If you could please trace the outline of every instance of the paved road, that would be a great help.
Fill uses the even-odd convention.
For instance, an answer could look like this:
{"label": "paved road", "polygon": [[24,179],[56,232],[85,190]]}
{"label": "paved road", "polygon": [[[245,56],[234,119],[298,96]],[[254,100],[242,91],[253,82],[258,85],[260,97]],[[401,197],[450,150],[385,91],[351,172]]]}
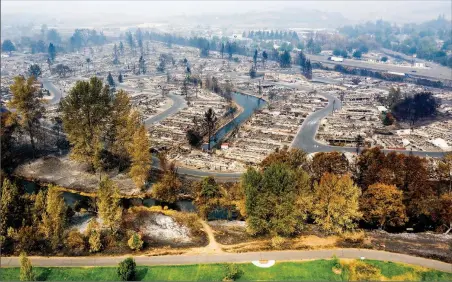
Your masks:
{"label": "paved road", "polygon": [[[328,99],[328,104],[326,107],[311,114],[306,118],[296,136],[291,146],[297,148],[303,149],[306,153],[323,152],[330,152],[334,151],[345,152],[356,152],[356,148],[352,147],[347,147],[333,146],[322,144],[315,140],[316,133],[318,129],[321,120],[333,112],[333,108],[336,110],[341,108],[341,101],[337,98],[331,95],[325,94],[318,94]],[[394,151],[401,153],[411,154],[424,157],[443,157],[445,153],[443,152],[414,151],[384,149],[383,152],[388,153]]]}
{"label": "paved road", "polygon": [[42,81],[43,87],[47,89],[52,95],[53,93],[53,98],[50,100],[49,101],[50,104],[58,104],[62,97],[62,92],[54,85],[52,81],[46,78],[45,77]]}
{"label": "paved road", "polygon": [[[357,259],[362,258],[411,264],[421,266],[446,272],[452,272],[452,264],[442,262],[408,255],[365,249],[335,249],[332,250],[283,251],[263,252],[237,253],[204,254],[188,255],[146,256],[135,256],[134,259],[138,265],[172,265],[195,264],[222,263],[244,263],[259,260],[294,261],[313,259],[328,259],[335,255],[339,258],[350,259]],[[71,267],[94,266],[116,266],[126,256],[120,256],[116,257],[30,257],[33,266],[50,267]],[[1,260],[1,267],[19,267],[19,257],[3,257]]]}
{"label": "paved road", "polygon": [[147,127],[154,123],[159,122],[174,114],[178,112],[182,109],[187,106],[185,99],[182,96],[173,94],[168,94],[167,96],[171,99],[172,99],[173,103],[170,108],[169,108],[162,112],[156,115],[145,120],[144,121],[144,122]]}
{"label": "paved road", "polygon": [[350,59],[346,59],[342,62],[337,62],[329,61],[327,56],[315,55],[306,55],[312,62],[320,62],[325,64],[336,65],[340,65],[363,68],[381,71],[385,71],[400,72],[408,74],[420,76],[424,76],[433,79],[443,79],[452,80],[452,69],[447,67],[442,66],[435,64],[429,64],[432,68],[418,68],[406,66],[398,66],[390,64],[374,63]]}
{"label": "paved road", "polygon": [[[356,152],[356,148],[350,147],[331,146],[322,144],[315,140],[316,133],[318,129],[321,119],[332,113],[333,109],[340,109],[341,103],[339,99],[327,94],[320,94],[330,101],[327,106],[309,115],[303,123],[294,139],[292,143],[292,147],[303,149],[307,153],[340,151],[338,152]],[[239,179],[242,173],[238,172],[222,172],[204,171],[195,169],[180,167],[177,173],[191,176],[200,177],[212,176],[217,178],[232,179]],[[173,99],[173,105],[165,111],[145,121],[145,124],[148,126],[154,122],[158,122],[177,112],[181,109],[186,106],[185,100],[180,96],[170,94],[170,98]],[[409,153],[424,157],[428,156],[433,157],[440,157],[444,156],[445,152],[402,151],[404,150],[382,150],[387,153],[393,151],[407,154]],[[56,91],[55,100],[58,95],[61,99],[61,93],[55,88],[51,82],[47,81],[47,85],[50,91]],[[279,83],[292,88],[299,88],[301,87],[291,84]],[[158,167],[158,159],[153,159],[153,166]],[[321,79],[316,79],[320,82],[329,83]],[[237,73],[232,73],[233,76],[237,76]]]}

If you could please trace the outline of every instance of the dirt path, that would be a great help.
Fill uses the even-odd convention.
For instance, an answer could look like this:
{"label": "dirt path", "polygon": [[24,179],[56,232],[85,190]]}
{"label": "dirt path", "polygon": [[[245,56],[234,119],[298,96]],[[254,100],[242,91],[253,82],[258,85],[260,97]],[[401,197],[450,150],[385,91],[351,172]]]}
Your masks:
{"label": "dirt path", "polygon": [[214,232],[210,226],[203,220],[200,220],[201,223],[203,227],[204,232],[207,234],[209,240],[209,244],[207,246],[199,248],[192,249],[189,253],[198,253],[213,254],[217,254],[224,253],[222,247],[222,245],[215,240]]}

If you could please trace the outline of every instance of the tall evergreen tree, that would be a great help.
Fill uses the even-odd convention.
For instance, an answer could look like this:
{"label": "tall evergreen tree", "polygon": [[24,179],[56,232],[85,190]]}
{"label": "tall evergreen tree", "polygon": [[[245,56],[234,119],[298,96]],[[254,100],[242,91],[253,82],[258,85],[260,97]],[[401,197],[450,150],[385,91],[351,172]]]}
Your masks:
{"label": "tall evergreen tree", "polygon": [[107,77],[107,80],[108,84],[110,87],[114,87],[115,85],[114,79],[113,78],[111,74],[111,73],[110,71]]}
{"label": "tall evergreen tree", "polygon": [[208,133],[208,150],[210,151],[211,148],[210,145],[212,135],[216,127],[217,122],[217,118],[213,109],[211,108],[210,108],[205,112],[204,117],[204,123],[207,129]]}
{"label": "tall evergreen tree", "polygon": [[124,55],[124,46],[122,41],[120,41],[119,46],[119,51],[121,55]]}
{"label": "tall evergreen tree", "polygon": [[52,62],[54,62],[56,57],[56,49],[53,43],[50,43],[48,48],[48,52],[49,58],[51,61]]}

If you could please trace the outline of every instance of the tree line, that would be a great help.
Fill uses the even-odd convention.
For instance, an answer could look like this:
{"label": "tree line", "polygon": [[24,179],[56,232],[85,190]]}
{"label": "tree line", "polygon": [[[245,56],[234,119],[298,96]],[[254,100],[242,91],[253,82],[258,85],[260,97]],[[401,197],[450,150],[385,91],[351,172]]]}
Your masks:
{"label": "tree line", "polygon": [[258,30],[256,31],[252,30],[248,32],[244,31],[241,37],[248,38],[262,40],[276,40],[274,39],[284,40],[296,43],[300,41],[298,34],[294,31],[277,31],[279,30],[273,31]]}
{"label": "tree line", "polygon": [[310,161],[304,152],[297,149],[283,149],[273,153],[263,160],[258,168],[249,168],[238,183],[229,187],[216,183],[213,178],[207,178],[195,185],[194,190],[195,203],[201,216],[206,217],[217,209],[224,209],[230,212],[236,210],[247,222],[248,233],[255,235],[290,236],[297,234],[310,223],[317,224],[326,234],[337,234],[355,230],[359,227],[368,228],[376,228],[395,231],[407,227],[412,227],[416,230],[435,230],[449,232],[452,227],[452,154],[448,154],[434,166],[426,159],[411,155],[406,155],[393,152],[385,155],[379,148],[363,149],[353,164],[340,152],[316,153]]}
{"label": "tree line", "polygon": [[[339,29],[340,32],[348,36],[349,41],[348,45],[359,44],[362,46],[369,46],[382,47],[406,54],[410,56],[416,54],[418,58],[432,60],[445,66],[452,67],[452,56],[447,54],[452,48],[452,42],[450,36],[451,28],[448,20],[441,16],[436,19],[419,24],[407,23],[402,26],[392,24],[386,21],[378,20],[375,22],[370,22],[353,26],[345,26]],[[436,39],[444,41],[440,46],[436,46]]]}

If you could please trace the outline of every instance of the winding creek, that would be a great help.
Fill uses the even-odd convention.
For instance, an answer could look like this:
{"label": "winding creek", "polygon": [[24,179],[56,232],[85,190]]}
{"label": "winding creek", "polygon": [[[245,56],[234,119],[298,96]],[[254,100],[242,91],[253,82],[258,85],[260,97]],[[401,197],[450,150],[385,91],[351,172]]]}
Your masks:
{"label": "winding creek", "polygon": [[222,139],[228,135],[231,131],[238,127],[244,122],[250,118],[256,110],[260,109],[267,104],[263,99],[253,96],[237,92],[234,92],[232,97],[233,101],[237,103],[243,110],[240,114],[228,123],[219,129],[212,137],[210,141],[210,146],[213,147],[220,143]]}

